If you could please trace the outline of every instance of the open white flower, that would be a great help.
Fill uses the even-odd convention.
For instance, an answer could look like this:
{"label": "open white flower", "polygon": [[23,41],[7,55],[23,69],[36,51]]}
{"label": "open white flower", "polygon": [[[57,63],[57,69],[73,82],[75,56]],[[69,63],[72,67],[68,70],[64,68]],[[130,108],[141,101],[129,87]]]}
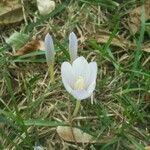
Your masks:
{"label": "open white flower", "polygon": [[73,32],[71,32],[69,36],[69,52],[71,60],[72,61],[74,61],[77,57],[77,56],[78,42],[76,34]]}
{"label": "open white flower", "polygon": [[92,62],[88,63],[86,59],[83,57],[78,57],[77,59],[73,61],[72,65],[68,62],[64,62],[61,67],[61,74],[63,83],[67,91],[72,95],[78,100],[82,100],[87,98],[90,97],[95,89],[96,84],[97,70],[97,64],[96,62]]}

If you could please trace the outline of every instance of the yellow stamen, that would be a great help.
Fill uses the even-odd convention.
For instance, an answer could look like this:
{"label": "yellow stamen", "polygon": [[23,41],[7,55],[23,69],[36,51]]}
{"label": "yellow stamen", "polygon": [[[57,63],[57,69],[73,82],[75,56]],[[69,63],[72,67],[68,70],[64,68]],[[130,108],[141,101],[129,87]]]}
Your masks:
{"label": "yellow stamen", "polygon": [[80,90],[84,89],[85,85],[85,81],[83,77],[81,76],[80,75],[74,84],[74,89],[76,90]]}

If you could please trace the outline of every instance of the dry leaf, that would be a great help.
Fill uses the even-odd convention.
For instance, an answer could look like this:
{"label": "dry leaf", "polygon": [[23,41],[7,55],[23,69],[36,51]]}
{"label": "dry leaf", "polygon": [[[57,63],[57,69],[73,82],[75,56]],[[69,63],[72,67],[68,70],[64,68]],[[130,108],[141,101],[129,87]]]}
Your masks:
{"label": "dry leaf", "polygon": [[15,23],[20,21],[23,20],[23,16],[22,7],[20,1],[16,0],[10,0],[12,1],[7,0],[3,0],[5,1],[0,2],[0,25],[7,24]]}
{"label": "dry leaf", "polygon": [[[141,14],[141,12],[142,6],[140,6],[132,10],[130,14],[129,15],[129,26],[132,32],[135,33],[139,30],[141,22],[140,20]],[[149,10],[150,6],[150,0],[145,0],[145,5],[144,3],[145,11],[145,20],[149,20],[150,18],[150,8]]]}
{"label": "dry leaf", "polygon": [[104,137],[103,140],[96,140],[95,137],[91,136],[93,135],[88,134],[85,132],[77,128],[72,127],[74,128],[72,128],[68,126],[58,126],[56,130],[59,136],[64,140],[70,142],[85,143],[105,143],[109,141],[112,137]]}
{"label": "dry leaf", "polygon": [[77,141],[75,142],[86,143],[93,143],[93,141],[94,137],[88,134],[77,128],[73,128],[66,126],[58,126],[57,128],[57,132],[60,137],[66,141],[73,142]]}
{"label": "dry leaf", "polygon": [[39,40],[33,40],[29,42],[24,46],[18,50],[16,52],[14,55],[14,56],[18,56],[27,54],[36,50],[44,50],[44,42]]}
{"label": "dry leaf", "polygon": [[145,101],[149,103],[150,103],[150,94],[146,94],[148,95],[145,95]]}
{"label": "dry leaf", "polygon": [[[129,50],[134,50],[136,48],[136,44],[134,43],[132,43],[128,40],[127,40],[121,36],[120,35],[116,35],[118,36],[115,36],[111,42],[111,45],[122,48],[122,49],[126,50],[131,49]],[[97,42],[99,43],[103,43],[103,44],[108,42],[108,41],[110,37],[111,33],[107,31],[100,31],[97,37],[97,34],[96,37],[95,36]],[[150,41],[149,41],[145,43],[144,43],[142,47],[142,50],[146,52],[150,52]]]}
{"label": "dry leaf", "polygon": [[146,146],[145,149],[146,150],[150,150],[150,146]]}
{"label": "dry leaf", "polygon": [[[129,41],[118,35],[114,37],[111,43],[113,46],[122,47],[120,48],[127,49],[127,47],[133,47],[134,45]],[[98,35],[97,37],[96,35],[96,39],[98,43],[107,43],[110,37],[111,33],[106,31],[100,31]]]}
{"label": "dry leaf", "polygon": [[150,52],[150,41],[148,41],[144,43],[142,47],[143,50],[147,52]]}

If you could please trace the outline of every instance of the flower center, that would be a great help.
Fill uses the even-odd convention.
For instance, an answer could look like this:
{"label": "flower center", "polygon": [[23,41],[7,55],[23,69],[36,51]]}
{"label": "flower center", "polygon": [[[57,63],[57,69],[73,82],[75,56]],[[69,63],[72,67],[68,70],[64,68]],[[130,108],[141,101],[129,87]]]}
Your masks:
{"label": "flower center", "polygon": [[74,84],[74,89],[76,90],[80,90],[84,89],[85,85],[85,81],[83,77],[81,76],[79,76]]}

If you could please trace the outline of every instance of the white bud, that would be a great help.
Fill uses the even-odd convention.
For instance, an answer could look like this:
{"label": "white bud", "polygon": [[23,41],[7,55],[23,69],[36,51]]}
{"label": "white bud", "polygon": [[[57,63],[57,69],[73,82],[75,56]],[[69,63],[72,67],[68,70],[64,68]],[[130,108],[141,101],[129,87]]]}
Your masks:
{"label": "white bud", "polygon": [[45,36],[45,42],[44,40],[45,46],[45,50],[46,60],[48,65],[49,67],[49,65],[54,63],[55,53],[54,47],[53,40],[49,33]]}
{"label": "white bud", "polygon": [[39,146],[35,146],[34,149],[35,150],[44,150],[43,147]]}
{"label": "white bud", "polygon": [[78,42],[76,34],[73,32],[71,32],[69,36],[69,52],[71,60],[72,61],[73,61],[79,56],[77,56]]}

